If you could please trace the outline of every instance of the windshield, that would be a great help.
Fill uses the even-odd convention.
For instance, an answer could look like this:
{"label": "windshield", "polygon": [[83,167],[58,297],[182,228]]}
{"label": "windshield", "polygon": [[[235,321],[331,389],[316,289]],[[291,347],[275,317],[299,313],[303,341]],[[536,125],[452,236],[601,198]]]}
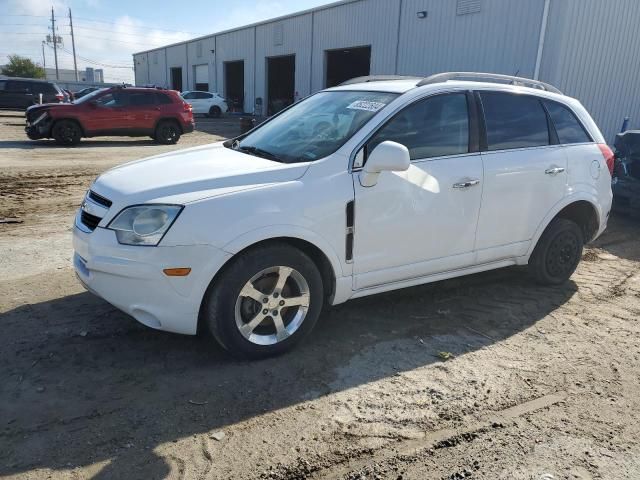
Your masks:
{"label": "windshield", "polygon": [[312,96],[292,107],[247,136],[239,142],[234,142],[233,148],[254,155],[286,163],[292,163],[313,161],[327,156],[335,152],[365,124],[373,116],[399,95],[394,93],[359,91],[325,91]]}
{"label": "windshield", "polygon": [[78,104],[85,103],[92,100],[93,99],[99,94],[103,92],[108,89],[99,89],[89,93],[74,101],[75,104]]}

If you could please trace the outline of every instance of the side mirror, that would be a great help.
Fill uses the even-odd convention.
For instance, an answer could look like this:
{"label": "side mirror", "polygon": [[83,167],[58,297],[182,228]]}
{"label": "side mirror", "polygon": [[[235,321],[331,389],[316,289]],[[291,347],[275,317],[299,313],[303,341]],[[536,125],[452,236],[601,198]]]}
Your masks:
{"label": "side mirror", "polygon": [[384,141],[374,148],[374,150],[370,153],[366,163],[359,175],[360,182],[363,187],[370,187],[376,185],[380,173],[384,171],[407,171],[410,165],[410,155],[408,150],[405,146],[393,141]]}

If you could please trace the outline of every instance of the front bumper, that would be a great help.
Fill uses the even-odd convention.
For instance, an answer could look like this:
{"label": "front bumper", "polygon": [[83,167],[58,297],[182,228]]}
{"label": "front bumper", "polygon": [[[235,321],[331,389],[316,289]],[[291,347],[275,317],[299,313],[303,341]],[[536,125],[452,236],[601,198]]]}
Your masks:
{"label": "front bumper", "polygon": [[[197,330],[199,309],[206,289],[215,274],[231,255],[217,248],[205,245],[144,247],[120,245],[113,231],[98,227],[92,232],[81,231],[76,225],[73,232],[74,266],[78,278],[85,288],[131,316],[146,326],[175,333],[195,334]],[[192,269],[187,277],[167,277],[162,269],[188,267]]]}

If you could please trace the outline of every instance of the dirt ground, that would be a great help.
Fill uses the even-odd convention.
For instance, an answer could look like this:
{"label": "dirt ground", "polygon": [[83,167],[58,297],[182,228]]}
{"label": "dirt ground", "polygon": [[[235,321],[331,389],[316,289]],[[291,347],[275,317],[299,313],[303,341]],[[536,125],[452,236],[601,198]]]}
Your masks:
{"label": "dirt ground", "polygon": [[184,337],[150,330],[82,289],[72,273],[70,235],[73,214],[92,178],[112,165],[164,151],[211,142],[235,128],[232,122],[200,121],[200,131],[184,136],[176,147],[156,146],[148,139],[91,139],[72,149],[24,139],[21,116],[0,111],[0,218],[15,218],[22,223],[0,223],[0,477],[16,479],[54,478],[317,479],[640,479],[640,325],[640,224],[614,217],[606,234],[587,250],[576,274],[561,288],[534,286],[519,269],[507,269],[356,300],[324,312],[312,337],[292,353],[261,362],[240,362],[229,358],[206,337]]}

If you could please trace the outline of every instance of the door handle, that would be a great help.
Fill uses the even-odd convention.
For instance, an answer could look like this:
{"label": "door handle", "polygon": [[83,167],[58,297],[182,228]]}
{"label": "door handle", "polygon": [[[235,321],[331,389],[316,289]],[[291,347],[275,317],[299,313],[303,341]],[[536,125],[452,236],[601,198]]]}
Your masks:
{"label": "door handle", "polygon": [[453,184],[453,188],[458,189],[465,189],[474,186],[478,185],[480,182],[480,180],[474,179],[475,180],[470,180]]}
{"label": "door handle", "polygon": [[545,170],[545,174],[550,175],[556,175],[565,171],[565,168],[561,167],[551,167]]}

